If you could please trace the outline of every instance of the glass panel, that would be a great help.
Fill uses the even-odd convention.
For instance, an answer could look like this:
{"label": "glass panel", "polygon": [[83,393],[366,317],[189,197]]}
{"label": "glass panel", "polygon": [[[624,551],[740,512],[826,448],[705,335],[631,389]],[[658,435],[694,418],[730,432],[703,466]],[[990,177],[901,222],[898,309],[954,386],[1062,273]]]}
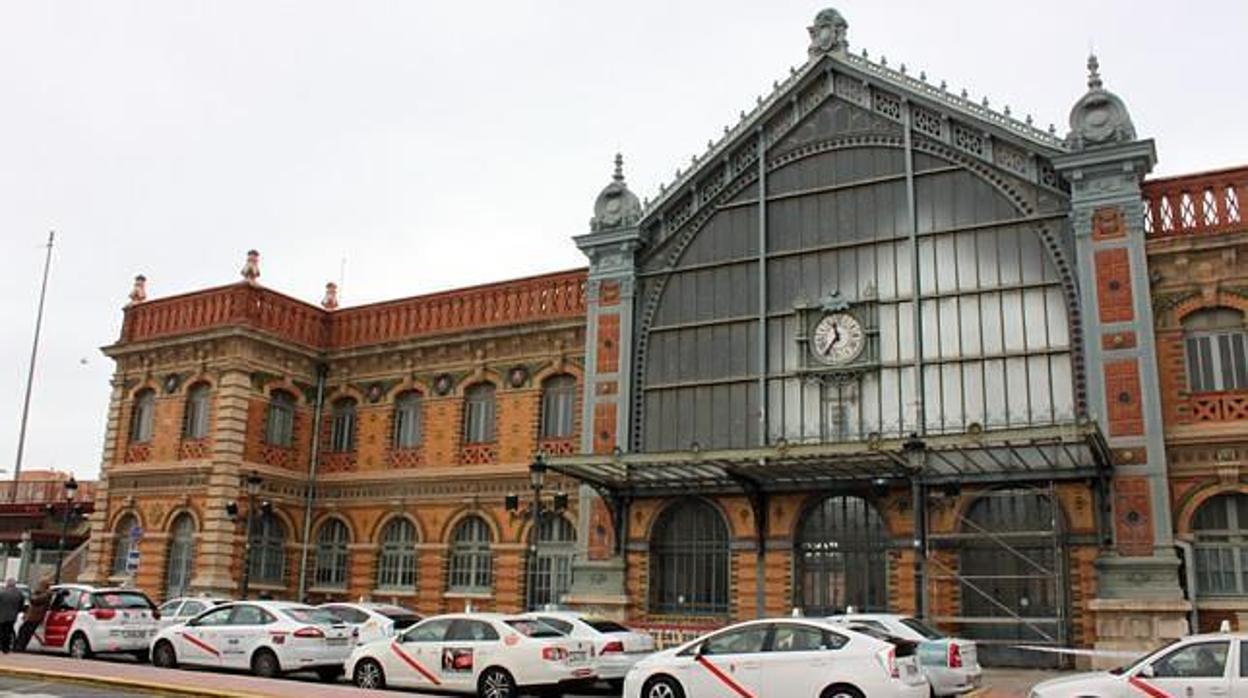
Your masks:
{"label": "glass panel", "polygon": [[271,445],[286,447],[291,447],[293,440],[294,414],[294,397],[283,391],[275,391],[272,395],[269,407],[266,428],[266,442]]}
{"label": "glass panel", "polygon": [[379,560],[378,577],[378,587],[382,589],[409,589],[414,587],[416,582],[416,573],[415,526],[407,519],[396,519],[387,524],[382,536],[382,548]]}
{"label": "glass panel", "polygon": [[251,565],[251,579],[256,582],[267,583],[281,583],[285,574],[285,533],[283,524],[273,514],[262,514],[254,525],[252,540]]}
{"label": "glass panel", "polygon": [[1225,676],[1226,661],[1230,642],[1222,642],[1203,642],[1185,646],[1174,651],[1152,664],[1155,677],[1180,678],[1213,678]]}
{"label": "glass panel", "polygon": [[684,503],[669,506],[654,525],[650,550],[652,607],[656,612],[686,615],[725,613],[728,609],[728,531],[720,515],[712,506],[699,500],[692,500]]}
{"label": "glass panel", "polygon": [[354,449],[355,441],[356,405],[355,400],[345,399],[334,404],[332,412],[331,435],[330,450],[334,452],[346,452]]}
{"label": "glass panel", "polygon": [[413,392],[407,392],[396,399],[394,419],[394,447],[399,448],[416,448],[421,442],[421,411],[420,394]]}
{"label": "glass panel", "polygon": [[703,643],[700,654],[707,655],[716,655],[750,653],[756,653],[761,652],[769,629],[769,625],[758,625],[719,634],[710,638]]}
{"label": "glass panel", "polygon": [[492,584],[492,558],[490,550],[490,533],[485,522],[478,518],[472,517],[463,521],[456,527],[451,551],[449,588],[453,591],[487,592]]}
{"label": "glass panel", "polygon": [[546,381],[543,394],[541,432],[543,438],[564,438],[572,436],[576,382],[572,376],[563,375],[552,377]]}
{"label": "glass panel", "polygon": [[465,442],[470,443],[492,443],[495,439],[495,409],[494,386],[487,384],[470,387],[466,392],[465,417]]}
{"label": "glass panel", "polygon": [[795,555],[797,562],[796,604],[809,616],[841,613],[851,606],[858,610],[872,612],[887,610],[887,563],[888,537],[882,517],[873,505],[860,498],[849,496],[833,496],[825,499],[805,514],[799,526]]}
{"label": "glass panel", "polygon": [[193,568],[194,555],[193,550],[194,522],[188,514],[181,514],[173,527],[167,563],[166,576],[166,596],[173,597],[184,595],[188,589]]}
{"label": "glass panel", "polygon": [[345,587],[349,563],[348,559],[349,531],[341,520],[331,519],[323,524],[318,532],[316,552],[316,563],[314,581],[315,585],[323,587]]}

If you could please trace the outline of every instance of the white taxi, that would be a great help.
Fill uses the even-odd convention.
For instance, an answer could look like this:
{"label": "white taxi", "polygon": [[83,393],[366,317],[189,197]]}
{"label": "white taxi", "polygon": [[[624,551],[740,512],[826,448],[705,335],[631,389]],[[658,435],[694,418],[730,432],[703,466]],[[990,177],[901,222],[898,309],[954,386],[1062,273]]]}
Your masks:
{"label": "white taxi", "polygon": [[354,630],[328,612],[297,603],[273,601],[247,601],[229,603],[215,607],[185,622],[162,629],[151,643],[152,663],[159,667],[174,668],[180,665],[191,665],[200,667],[249,670],[257,676],[273,677],[290,672],[312,670],[323,680],[332,681],[342,674],[343,665],[354,644]]}
{"label": "white taxi", "polygon": [[143,662],[147,660],[149,642],[158,629],[155,606],[145,594],[134,589],[103,588],[74,584],[52,586],[52,595],[45,619],[35,631],[28,646],[29,650],[65,653],[78,658],[86,658],[98,653],[130,653]]}
{"label": "white taxi", "polygon": [[358,631],[357,644],[366,644],[373,641],[391,637],[420,621],[422,617],[414,611],[397,605],[371,602],[352,603],[340,602],[331,602],[317,606],[330,612]]}
{"label": "white taxi", "polygon": [[208,609],[229,602],[229,599],[204,596],[197,597],[179,597],[168,600],[159,607],[159,628],[164,628],[175,624],[184,623]]}
{"label": "white taxi", "polygon": [[864,628],[918,643],[918,659],[922,670],[931,684],[933,696],[954,696],[969,692],[979,687],[982,677],[982,671],[977,658],[977,647],[974,642],[946,636],[916,618],[899,614],[877,613],[852,613],[829,617],[829,621],[853,628]]}
{"label": "white taxi", "polygon": [[612,620],[572,611],[549,610],[527,613],[526,617],[534,618],[558,630],[569,637],[587,640],[594,644],[594,667],[599,680],[614,684],[618,690],[630,668],[655,650],[654,638],[647,633],[632,630]]}
{"label": "white taxi", "polygon": [[559,631],[531,618],[501,614],[479,613],[458,613],[431,617],[413,626],[400,635],[357,647],[346,663],[347,674],[355,685],[362,688],[405,687],[478,695],[487,698],[509,698],[521,692],[567,691],[591,685],[597,680],[591,663],[592,642],[564,637]]}
{"label": "white taxi", "polygon": [[1204,698],[1248,695],[1248,633],[1212,633],[1191,636],[1168,644],[1118,669],[1073,675],[1043,682],[1031,688],[1030,698],[1053,698],[1075,696],[1107,698],[1150,696],[1183,696],[1187,698]]}
{"label": "white taxi", "polygon": [[787,618],[741,622],[680,646],[651,655],[637,663],[625,678],[623,698],[752,698],[775,695],[775,688],[783,687],[785,698],[862,698],[882,696],[893,698],[926,698],[931,690],[916,661],[915,643],[898,639],[885,641],[821,619]]}

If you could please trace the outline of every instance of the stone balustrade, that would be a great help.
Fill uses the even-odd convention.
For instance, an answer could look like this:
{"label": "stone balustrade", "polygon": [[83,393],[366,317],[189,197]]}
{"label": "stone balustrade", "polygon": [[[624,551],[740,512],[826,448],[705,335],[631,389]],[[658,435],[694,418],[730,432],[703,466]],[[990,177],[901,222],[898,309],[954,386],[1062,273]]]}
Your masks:
{"label": "stone balustrade", "polygon": [[1248,230],[1244,220],[1243,203],[1248,194],[1248,167],[1244,167],[1192,175],[1152,180],[1145,183],[1143,189],[1145,204],[1145,231],[1150,238],[1159,238],[1200,234],[1214,234]]}

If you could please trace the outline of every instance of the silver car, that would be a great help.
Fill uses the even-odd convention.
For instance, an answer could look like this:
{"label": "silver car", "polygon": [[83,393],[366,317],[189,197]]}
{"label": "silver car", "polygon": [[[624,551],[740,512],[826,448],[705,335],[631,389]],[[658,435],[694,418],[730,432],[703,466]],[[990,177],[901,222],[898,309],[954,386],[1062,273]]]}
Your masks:
{"label": "silver car", "polygon": [[913,617],[896,614],[872,613],[854,613],[829,617],[829,621],[867,632],[873,631],[918,643],[918,654],[920,665],[936,696],[955,696],[978,688],[982,679],[982,671],[977,659],[977,649],[975,643],[967,640],[949,637]]}

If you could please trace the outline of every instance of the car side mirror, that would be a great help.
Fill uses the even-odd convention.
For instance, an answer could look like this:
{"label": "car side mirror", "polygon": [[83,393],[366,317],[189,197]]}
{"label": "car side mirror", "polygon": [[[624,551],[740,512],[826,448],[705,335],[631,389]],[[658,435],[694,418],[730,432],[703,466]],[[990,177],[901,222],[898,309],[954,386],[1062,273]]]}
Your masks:
{"label": "car side mirror", "polygon": [[1153,667],[1151,664],[1143,666],[1139,673],[1140,676],[1146,678],[1152,678],[1156,675]]}

